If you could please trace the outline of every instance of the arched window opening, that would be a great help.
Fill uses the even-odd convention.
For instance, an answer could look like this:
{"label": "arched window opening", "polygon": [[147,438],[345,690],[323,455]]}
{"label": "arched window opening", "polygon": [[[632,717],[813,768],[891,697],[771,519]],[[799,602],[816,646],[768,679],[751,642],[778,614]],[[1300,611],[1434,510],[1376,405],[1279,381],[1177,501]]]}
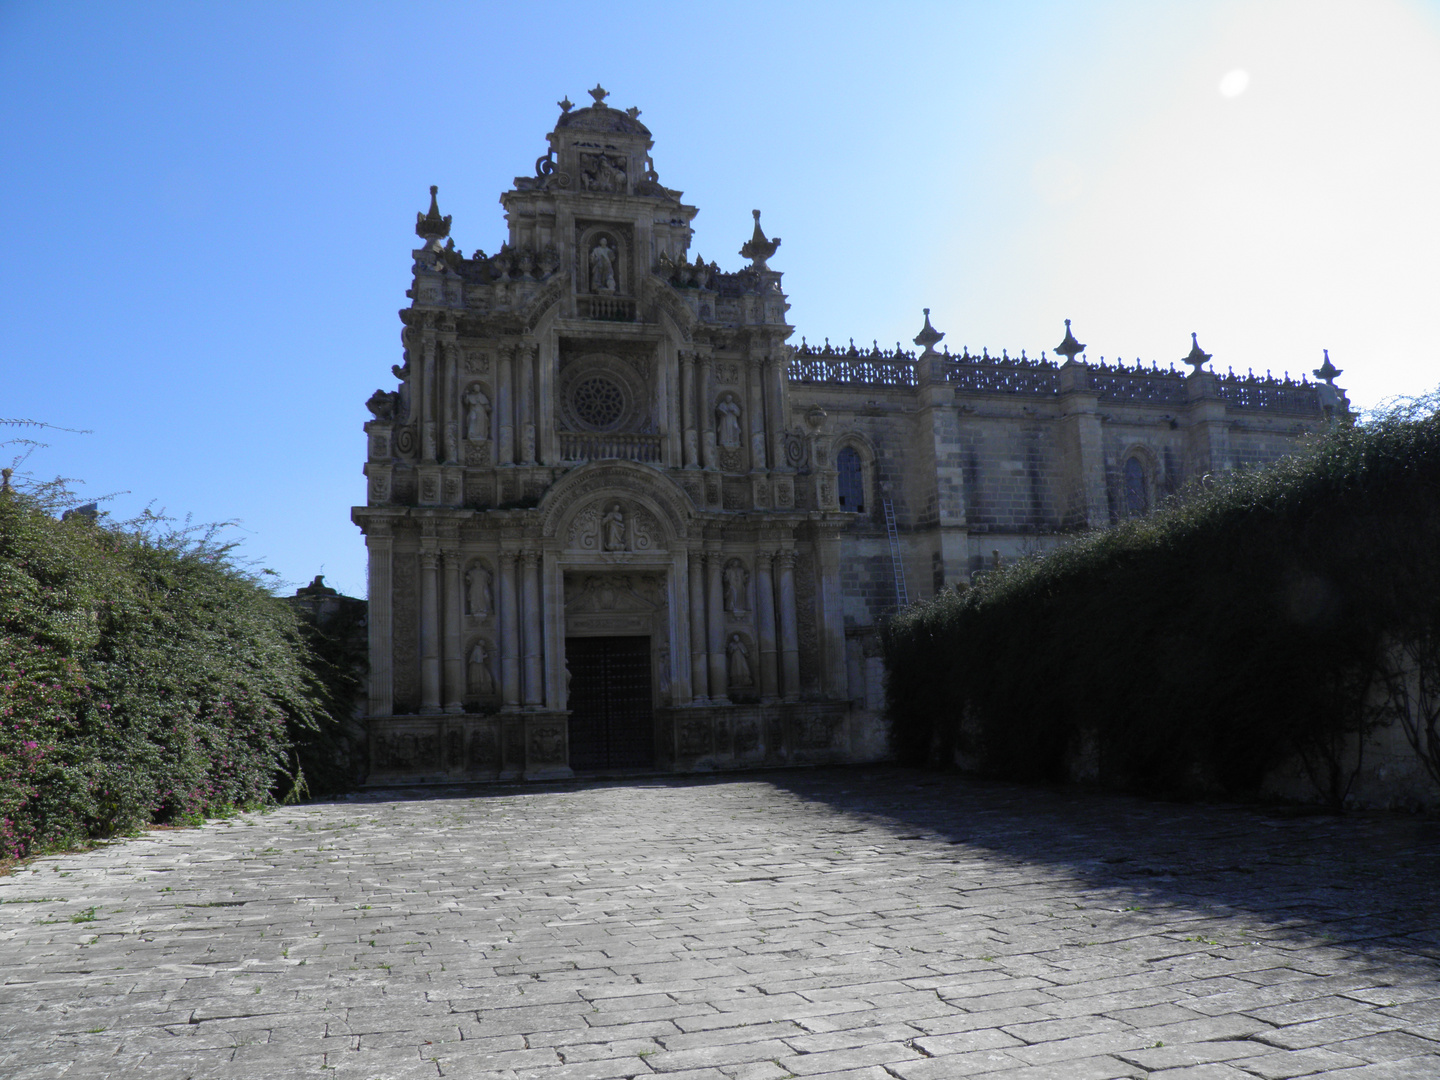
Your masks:
{"label": "arched window opening", "polygon": [[1132,455],[1126,461],[1124,468],[1124,495],[1125,517],[1141,517],[1148,512],[1149,506],[1148,482],[1144,462],[1136,455]]}
{"label": "arched window opening", "polygon": [[837,456],[839,508],[844,512],[863,513],[865,509],[863,468],[859,454],[855,449],[847,447],[840,450]]}

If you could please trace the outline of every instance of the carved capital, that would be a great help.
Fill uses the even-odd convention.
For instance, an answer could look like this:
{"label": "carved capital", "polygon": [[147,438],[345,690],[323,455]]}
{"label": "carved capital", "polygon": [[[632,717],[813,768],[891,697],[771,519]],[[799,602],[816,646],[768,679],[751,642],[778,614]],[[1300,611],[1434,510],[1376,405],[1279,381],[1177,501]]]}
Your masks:
{"label": "carved capital", "polygon": [[793,571],[796,565],[797,559],[797,552],[792,548],[786,548],[779,551],[776,555],[776,561],[783,572],[787,570]]}
{"label": "carved capital", "polygon": [[755,556],[757,571],[768,573],[771,569],[772,564],[775,557],[775,553],[767,550],[756,550]]}
{"label": "carved capital", "polygon": [[539,566],[541,557],[539,552],[532,550],[527,550],[519,554],[518,558],[521,560],[523,566],[527,571],[536,569]]}
{"label": "carved capital", "polygon": [[431,549],[422,549],[419,555],[422,568],[427,571],[435,571],[439,569],[440,561],[440,555],[438,551]]}

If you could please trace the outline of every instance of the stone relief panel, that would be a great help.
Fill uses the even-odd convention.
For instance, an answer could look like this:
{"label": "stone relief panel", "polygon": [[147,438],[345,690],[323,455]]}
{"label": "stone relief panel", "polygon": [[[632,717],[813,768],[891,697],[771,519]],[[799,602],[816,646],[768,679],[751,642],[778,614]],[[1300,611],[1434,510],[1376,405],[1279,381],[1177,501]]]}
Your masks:
{"label": "stone relief panel", "polygon": [[801,714],[796,720],[796,736],[797,748],[814,750],[831,749],[837,745],[841,722],[839,717],[829,714]]}
{"label": "stone relief panel", "polygon": [[491,361],[489,353],[478,350],[466,350],[463,355],[462,364],[463,372],[467,375],[488,375],[491,370]]}
{"label": "stone relief panel", "polygon": [[716,382],[722,385],[739,385],[741,381],[741,369],[737,362],[719,361],[714,364],[714,375]]}
{"label": "stone relief panel", "polygon": [[491,467],[493,454],[493,444],[489,442],[480,442],[468,441],[465,445],[465,465],[472,467]]}
{"label": "stone relief panel", "polygon": [[776,507],[780,509],[791,509],[795,505],[793,477],[780,477],[775,480],[774,494]]}
{"label": "stone relief panel", "polygon": [[556,723],[541,723],[529,728],[527,743],[527,759],[532,764],[565,764],[565,730]]}
{"label": "stone relief panel", "polygon": [[416,602],[419,594],[417,556],[414,552],[396,551],[393,556],[392,571],[392,681],[395,712],[414,712],[418,707],[418,614]]}
{"label": "stone relief panel", "polygon": [[663,532],[658,522],[648,509],[625,500],[607,499],[584,508],[572,521],[566,536],[566,548],[572,550],[617,553],[633,552],[640,553],[663,549]]}
{"label": "stone relief panel", "polygon": [[422,729],[403,728],[380,731],[371,736],[372,764],[376,771],[387,772],[393,771],[432,772],[439,770],[441,744],[438,731],[431,725]]}
{"label": "stone relief panel", "polygon": [[487,507],[494,504],[495,498],[495,484],[492,478],[466,477],[464,487],[464,505],[471,508]]}
{"label": "stone relief panel", "polygon": [[666,607],[664,574],[627,574],[599,573],[595,574],[565,574],[565,611],[567,616],[602,613],[653,613]]}
{"label": "stone relief panel", "polygon": [[470,735],[467,759],[467,768],[471,771],[497,771],[501,764],[500,747],[497,726],[491,722],[474,725]]}
{"label": "stone relief panel", "polygon": [[707,754],[712,751],[711,727],[708,717],[684,718],[678,722],[676,732],[678,754],[683,757],[692,757]]}

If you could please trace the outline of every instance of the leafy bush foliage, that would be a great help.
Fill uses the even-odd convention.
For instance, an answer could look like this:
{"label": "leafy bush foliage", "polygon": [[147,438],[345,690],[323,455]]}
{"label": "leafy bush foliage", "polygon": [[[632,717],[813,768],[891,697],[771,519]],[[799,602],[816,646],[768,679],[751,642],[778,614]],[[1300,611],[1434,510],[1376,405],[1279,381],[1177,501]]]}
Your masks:
{"label": "leafy bush foliage", "polygon": [[[1088,757],[1101,783],[1151,793],[1250,792],[1280,760],[1297,753],[1321,795],[1339,806],[1353,777],[1342,751],[1348,739],[1400,709],[1397,688],[1378,710],[1371,690],[1393,683],[1417,693],[1414,680],[1396,679],[1395,657],[1424,658],[1432,691],[1440,686],[1440,402],[1432,398],[1393,409],[1367,423],[1333,429],[1302,452],[1267,469],[1236,471],[1195,486],[1162,510],[988,575],[965,593],[947,593],[897,615],[882,636],[888,671],[887,705],[898,753],[911,762],[962,760],[989,774],[1020,779],[1062,780],[1076,760]],[[1421,694],[1406,706],[1414,718],[1412,742],[1440,748],[1434,733],[1440,697]]]}
{"label": "leafy bush foliage", "polygon": [[328,728],[327,695],[294,612],[234,562],[213,536],[165,529],[155,518],[148,529],[109,528],[81,515],[57,521],[34,494],[0,492],[0,859],[9,859],[134,829],[150,822],[176,821],[304,792],[294,746]]}

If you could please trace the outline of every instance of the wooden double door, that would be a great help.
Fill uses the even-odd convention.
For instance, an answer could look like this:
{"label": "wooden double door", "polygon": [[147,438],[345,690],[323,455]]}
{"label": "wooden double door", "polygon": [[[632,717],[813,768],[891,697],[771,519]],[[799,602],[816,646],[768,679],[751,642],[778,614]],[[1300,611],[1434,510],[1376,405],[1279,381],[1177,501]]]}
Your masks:
{"label": "wooden double door", "polygon": [[567,637],[565,647],[570,679],[568,702],[571,713],[569,721],[570,766],[577,770],[654,767],[655,741],[651,675],[651,641],[650,636]]}

